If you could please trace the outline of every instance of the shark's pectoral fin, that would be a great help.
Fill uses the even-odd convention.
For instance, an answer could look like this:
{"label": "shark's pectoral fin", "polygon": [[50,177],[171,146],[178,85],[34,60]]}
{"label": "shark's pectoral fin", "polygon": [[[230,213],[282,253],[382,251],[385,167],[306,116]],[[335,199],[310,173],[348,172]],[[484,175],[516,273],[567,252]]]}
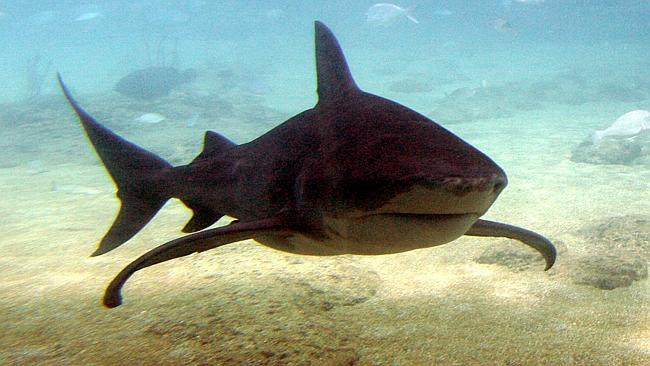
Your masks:
{"label": "shark's pectoral fin", "polygon": [[479,219],[464,235],[488,237],[504,237],[514,239],[520,241],[538,251],[544,258],[546,262],[545,270],[550,269],[554,264],[556,257],[556,250],[553,244],[546,238],[532,231],[518,227],[502,223]]}
{"label": "shark's pectoral fin", "polygon": [[204,251],[235,242],[256,237],[260,235],[287,233],[292,232],[284,219],[277,218],[246,222],[236,222],[226,226],[194,233],[168,242],[151,250],[138,258],[123,269],[111,282],[104,293],[103,304],[110,309],[121,305],[122,301],[120,292],[122,287],[132,274],[141,269],[173,259]]}

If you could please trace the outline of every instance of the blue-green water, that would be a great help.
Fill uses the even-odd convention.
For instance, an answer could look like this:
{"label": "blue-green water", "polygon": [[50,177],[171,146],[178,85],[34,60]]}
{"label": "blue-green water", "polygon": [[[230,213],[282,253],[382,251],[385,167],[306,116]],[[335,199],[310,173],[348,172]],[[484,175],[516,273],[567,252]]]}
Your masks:
{"label": "blue-green water", "polygon": [[[400,13],[384,24],[369,23],[366,14],[373,1],[0,1],[0,192],[0,294],[0,364],[339,365],[650,365],[650,285],[646,275],[650,252],[650,133],[607,139],[593,146],[590,136],[630,110],[650,110],[650,1],[500,1],[412,1],[399,3],[419,24]],[[485,217],[530,228],[549,237],[561,252],[554,268],[544,273],[538,257],[511,241],[464,237],[443,246],[389,256],[304,257],[277,252],[249,241],[156,266],[138,273],[125,289],[126,304],[109,312],[98,303],[106,285],[121,268],[142,253],[177,236],[190,214],[177,202],[170,202],[142,232],[118,250],[97,258],[87,258],[113,220],[118,204],[110,178],[103,170],[54,80],[59,71],[84,107],[114,131],[178,165],[187,163],[200,151],[204,130],[217,130],[238,143],[246,143],[315,103],[314,19],[325,22],[339,39],[356,81],[363,90],[395,100],[435,120],[489,155],[508,173],[509,185]],[[146,100],[131,99],[112,90],[118,81],[131,72],[154,66],[196,70],[197,79],[174,88],[168,96]]]}
{"label": "blue-green water", "polygon": [[[441,77],[450,70],[440,67],[440,63],[451,65],[465,78],[463,85],[478,86],[484,78],[491,82],[537,78],[574,70],[615,73],[647,81],[646,55],[650,33],[648,4],[644,1],[547,1],[540,3],[486,1],[476,2],[454,1],[447,2],[423,1],[411,4],[420,24],[415,24],[401,17],[388,26],[374,26],[367,23],[365,13],[372,2],[303,1],[299,2],[211,1],[196,0],[185,2],[166,1],[112,2],[6,2],[1,3],[0,39],[5,55],[0,62],[0,77],[4,85],[0,95],[3,100],[16,100],[30,92],[26,83],[26,67],[34,57],[40,57],[42,66],[51,62],[49,77],[43,92],[55,93],[51,75],[56,69],[89,92],[107,90],[121,77],[135,68],[158,63],[161,43],[168,50],[176,46],[182,67],[194,67],[206,63],[274,76],[274,85],[282,95],[290,89],[300,89],[300,102],[309,105],[314,95],[307,93],[313,79],[311,27],[313,20],[320,19],[334,29],[347,51],[360,84],[375,87],[398,75],[412,70],[433,77]],[[494,24],[498,20],[506,21],[511,28],[503,29]],[[435,84],[435,92],[440,93],[450,86]],[[76,20],[85,15],[91,19]],[[285,84],[294,80],[291,88]]]}

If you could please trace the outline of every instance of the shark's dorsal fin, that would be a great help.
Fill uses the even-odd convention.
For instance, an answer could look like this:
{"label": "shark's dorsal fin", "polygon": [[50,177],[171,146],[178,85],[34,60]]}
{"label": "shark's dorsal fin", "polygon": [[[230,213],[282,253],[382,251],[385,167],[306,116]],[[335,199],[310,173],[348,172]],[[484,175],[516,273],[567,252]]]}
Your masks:
{"label": "shark's dorsal fin", "polygon": [[204,145],[203,149],[199,155],[194,159],[194,161],[217,155],[230,148],[236,146],[236,144],[220,134],[216,132],[212,131],[206,131],[204,138]]}
{"label": "shark's dorsal fin", "polygon": [[337,40],[329,28],[319,21],[315,21],[315,43],[316,57],[317,79],[317,90],[319,98],[319,104],[338,101],[359,90],[351,74],[345,58],[340,46]]}
{"label": "shark's dorsal fin", "polygon": [[217,153],[232,147],[236,146],[236,144],[220,134],[216,132],[212,131],[206,131],[204,138],[204,147],[202,153],[210,155]]}

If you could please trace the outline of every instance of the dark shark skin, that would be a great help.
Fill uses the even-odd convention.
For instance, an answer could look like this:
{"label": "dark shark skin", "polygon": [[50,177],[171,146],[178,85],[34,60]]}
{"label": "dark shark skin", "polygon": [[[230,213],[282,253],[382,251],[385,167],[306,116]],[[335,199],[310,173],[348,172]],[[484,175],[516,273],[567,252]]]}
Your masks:
{"label": "dark shark skin", "polygon": [[[254,239],[267,246],[287,252],[309,255],[363,254],[368,255],[395,253],[447,243],[463,235],[515,238],[540,252],[546,260],[546,270],[554,264],[556,253],[554,246],[540,234],[514,226],[480,219],[508,183],[504,171],[486,155],[429,119],[397,103],[362,91],[355,84],[336,38],[324,24],[315,22],[318,102],[315,107],[295,116],[251,142],[237,145],[214,132],[206,132],[204,150],[188,165],[173,167],[157,156],[123,139],[104,127],[78,105],[59,76],[60,85],[67,99],[79,117],[88,137],[116,184],[121,205],[117,218],[92,256],[101,255],[125,243],[147,224],[169,198],[178,198],[193,211],[193,216],[182,230],[193,233],[168,242],[146,253],[124,268],[107,287],[103,302],[106,307],[112,308],[122,304],[120,289],[133,273],[151,265],[246,239]],[[238,219],[226,226],[206,229],[224,215]]]}

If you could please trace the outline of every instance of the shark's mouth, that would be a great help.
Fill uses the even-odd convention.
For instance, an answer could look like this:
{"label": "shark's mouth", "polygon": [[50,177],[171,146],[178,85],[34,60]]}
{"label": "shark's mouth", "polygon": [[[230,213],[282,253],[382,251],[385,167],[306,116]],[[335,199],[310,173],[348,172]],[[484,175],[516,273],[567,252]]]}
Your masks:
{"label": "shark's mouth", "polygon": [[387,215],[412,220],[442,220],[453,219],[459,215],[472,215],[481,216],[486,212],[495,200],[500,192],[489,190],[476,190],[460,195],[440,187],[430,187],[417,185],[405,192],[396,195],[376,209],[367,211],[359,210],[352,210],[343,215],[349,217],[359,217],[375,215]]}
{"label": "shark's mouth", "polygon": [[379,214],[367,215],[367,217],[378,216],[386,218],[392,218],[398,220],[404,220],[417,222],[418,221],[438,221],[453,220],[457,219],[461,217],[474,216],[481,216],[477,213],[467,213],[445,214],[437,214],[411,213],[395,212],[393,213],[383,213]]}
{"label": "shark's mouth", "polygon": [[481,216],[477,213],[430,214],[394,212],[395,213],[382,213],[343,218],[332,218],[325,220],[327,234],[335,245],[342,253],[371,255],[396,253],[415,249],[441,245],[454,240],[463,235]]}
{"label": "shark's mouth", "polygon": [[[440,245],[452,241],[465,234],[469,229],[487,210],[499,194],[500,190],[483,189],[470,191],[461,195],[442,187],[416,185],[406,192],[397,195],[378,208],[371,211],[355,210],[335,215],[324,217],[323,225],[326,235],[330,238],[332,247],[344,253],[357,254],[387,254]],[[329,246],[330,242],[322,243]]]}

